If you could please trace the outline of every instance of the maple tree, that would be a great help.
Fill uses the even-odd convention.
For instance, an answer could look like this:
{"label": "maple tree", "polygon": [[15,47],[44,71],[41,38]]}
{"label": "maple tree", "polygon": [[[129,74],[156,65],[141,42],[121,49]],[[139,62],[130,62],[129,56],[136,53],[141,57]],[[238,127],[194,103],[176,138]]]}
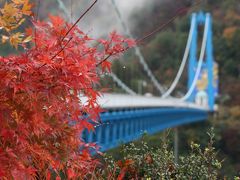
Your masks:
{"label": "maple tree", "polygon": [[[101,95],[98,90],[94,89],[95,85],[99,83],[99,74],[108,70],[109,72],[112,64],[108,61],[110,57],[115,56],[134,45],[134,41],[130,39],[126,39],[119,35],[115,32],[111,33],[108,39],[92,39],[78,28],[77,24],[83,16],[82,16],[73,24],[68,23],[62,18],[55,16],[49,16],[49,22],[33,20],[33,28],[28,29],[24,34],[19,32],[14,32],[22,23],[25,15],[31,15],[29,0],[12,0],[11,3],[6,3],[1,10],[0,24],[1,30],[7,34],[2,36],[4,44],[7,40],[15,47],[21,46],[25,47],[25,51],[18,55],[10,55],[6,57],[0,56],[0,174],[0,179],[32,179],[36,178],[45,179],[50,179],[52,173],[56,173],[59,180],[59,171],[64,172],[69,179],[79,177],[83,177],[89,173],[95,168],[98,161],[92,158],[90,151],[97,148],[95,144],[86,144],[81,137],[83,130],[94,130],[93,122],[97,123],[99,120],[99,114],[102,110],[97,102],[97,97]],[[25,43],[30,42],[33,37],[32,47],[27,50]],[[82,97],[86,98],[83,102]],[[97,2],[96,0],[91,7]]]}

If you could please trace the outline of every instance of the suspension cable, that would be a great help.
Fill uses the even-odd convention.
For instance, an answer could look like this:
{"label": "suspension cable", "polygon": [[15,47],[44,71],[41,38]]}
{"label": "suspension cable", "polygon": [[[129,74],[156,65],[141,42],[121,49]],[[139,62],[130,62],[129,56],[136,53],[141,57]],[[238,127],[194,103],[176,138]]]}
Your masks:
{"label": "suspension cable", "polygon": [[183,72],[184,68],[186,64],[189,53],[190,47],[192,42],[193,34],[196,24],[196,14],[193,14],[191,22],[191,25],[189,34],[188,38],[187,43],[184,54],[180,67],[175,78],[170,87],[162,96],[162,98],[166,98],[169,97],[171,93],[175,90],[177,84],[178,84]]}
{"label": "suspension cable", "polygon": [[111,76],[114,81],[115,82],[116,82],[119,87],[120,87],[126,92],[131,95],[136,95],[138,94],[131,89],[117,77],[117,75],[112,72],[112,73],[107,74],[110,76]]}
{"label": "suspension cable", "polygon": [[210,17],[209,19],[209,14],[207,14],[205,23],[203,39],[201,49],[199,60],[197,67],[197,69],[192,83],[188,91],[181,99],[183,101],[187,100],[191,95],[193,92],[197,82],[199,75],[200,75],[202,66],[205,53],[207,41],[207,38],[209,30],[209,23]]}
{"label": "suspension cable", "polygon": [[70,16],[68,10],[62,0],[57,0],[58,4],[60,9],[62,9],[65,15],[66,15],[69,20],[72,18]]}
{"label": "suspension cable", "polygon": [[[135,54],[138,58],[140,62],[140,63],[143,67],[144,70],[147,74],[151,81],[152,81],[154,85],[160,93],[161,94],[163,94],[165,91],[163,87],[157,80],[150,69],[145,60],[141,52],[139,47],[137,45],[133,48],[135,49]],[[121,24],[127,35],[131,38],[133,38],[133,37],[128,27],[124,21],[115,1],[116,0],[111,0],[112,4],[119,19]]]}

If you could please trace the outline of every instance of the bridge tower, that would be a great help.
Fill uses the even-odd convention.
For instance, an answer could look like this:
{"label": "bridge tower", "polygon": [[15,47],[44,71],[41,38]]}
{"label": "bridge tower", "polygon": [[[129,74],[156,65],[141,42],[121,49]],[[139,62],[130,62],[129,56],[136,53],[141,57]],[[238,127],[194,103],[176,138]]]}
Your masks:
{"label": "bridge tower", "polygon": [[199,76],[195,85],[195,87],[188,99],[188,101],[193,102],[195,102],[201,104],[206,104],[213,112],[215,103],[215,98],[217,94],[218,82],[217,71],[217,66],[215,62],[214,61],[213,53],[212,32],[212,19],[210,14],[208,13],[198,12],[200,13],[193,13],[192,15],[192,19],[196,18],[194,22],[196,23],[194,28],[192,40],[190,48],[189,60],[188,71],[188,88],[189,90],[194,80],[196,72],[199,59],[198,58],[198,41],[199,27],[204,25],[206,22],[207,17],[208,19],[208,26],[206,46],[205,54],[204,59]]}

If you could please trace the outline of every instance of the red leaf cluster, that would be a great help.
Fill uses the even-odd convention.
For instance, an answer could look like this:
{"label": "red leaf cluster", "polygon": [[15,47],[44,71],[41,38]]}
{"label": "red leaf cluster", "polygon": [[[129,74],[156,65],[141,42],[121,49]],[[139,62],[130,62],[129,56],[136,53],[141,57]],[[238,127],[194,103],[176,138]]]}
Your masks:
{"label": "red leaf cluster", "polygon": [[[28,179],[33,178],[50,178],[50,172],[59,173],[61,169],[71,178],[84,175],[90,172],[95,166],[97,161],[92,158],[90,154],[89,148],[95,148],[95,145],[87,144],[81,139],[82,132],[86,129],[90,130],[94,129],[91,121],[97,122],[99,113],[102,111],[97,102],[97,97],[101,94],[94,88],[99,82],[99,66],[103,71],[110,70],[110,64],[108,60],[111,56],[117,55],[135,43],[118,35],[114,31],[107,40],[94,40],[84,33],[77,27],[67,23],[59,17],[54,16],[50,16],[50,22],[33,22],[35,30],[31,32],[28,29],[28,35],[33,35],[33,40],[34,44],[32,48],[21,54],[7,57],[0,57],[0,170],[0,178]],[[84,102],[80,97],[84,97]]]}

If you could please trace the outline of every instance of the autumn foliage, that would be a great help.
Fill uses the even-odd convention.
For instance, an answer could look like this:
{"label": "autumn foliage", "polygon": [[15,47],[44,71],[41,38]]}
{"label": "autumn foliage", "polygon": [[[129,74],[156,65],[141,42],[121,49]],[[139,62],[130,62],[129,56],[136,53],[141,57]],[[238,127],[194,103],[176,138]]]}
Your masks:
{"label": "autumn foliage", "polygon": [[29,0],[13,0],[10,2],[5,2],[3,8],[0,8],[0,27],[2,43],[4,43],[8,42],[16,48],[17,48],[19,44],[23,45],[31,41],[31,36],[26,37],[24,33],[19,31],[18,28],[26,21],[26,17],[32,15],[32,11],[31,10],[32,6],[29,2]]}
{"label": "autumn foliage", "polygon": [[[2,31],[7,34],[2,38],[9,41],[14,46],[24,46],[26,50],[19,55],[13,55],[6,57],[0,56],[0,173],[0,179],[18,179],[45,178],[50,179],[52,173],[56,173],[58,178],[60,171],[65,172],[68,179],[86,175],[92,171],[98,162],[91,157],[90,150],[96,148],[94,144],[86,144],[81,137],[83,130],[93,130],[92,121],[98,122],[98,118],[99,114],[102,110],[97,103],[97,97],[101,95],[94,87],[99,83],[99,74],[110,69],[110,65],[109,58],[117,55],[134,44],[133,40],[125,39],[115,33],[111,33],[108,39],[93,39],[79,29],[76,24],[69,24],[60,17],[50,16],[48,22],[33,20],[33,28],[26,31],[22,36],[33,37],[31,48],[27,49],[25,45],[31,38],[22,38],[18,41],[11,42],[12,30],[19,26],[22,22],[23,16],[32,14],[25,7],[29,7],[28,0],[12,0],[11,4],[6,3],[1,11],[0,24]],[[10,7],[14,13],[20,13],[11,20],[9,12]],[[13,26],[9,27],[6,25],[5,20]]]}

